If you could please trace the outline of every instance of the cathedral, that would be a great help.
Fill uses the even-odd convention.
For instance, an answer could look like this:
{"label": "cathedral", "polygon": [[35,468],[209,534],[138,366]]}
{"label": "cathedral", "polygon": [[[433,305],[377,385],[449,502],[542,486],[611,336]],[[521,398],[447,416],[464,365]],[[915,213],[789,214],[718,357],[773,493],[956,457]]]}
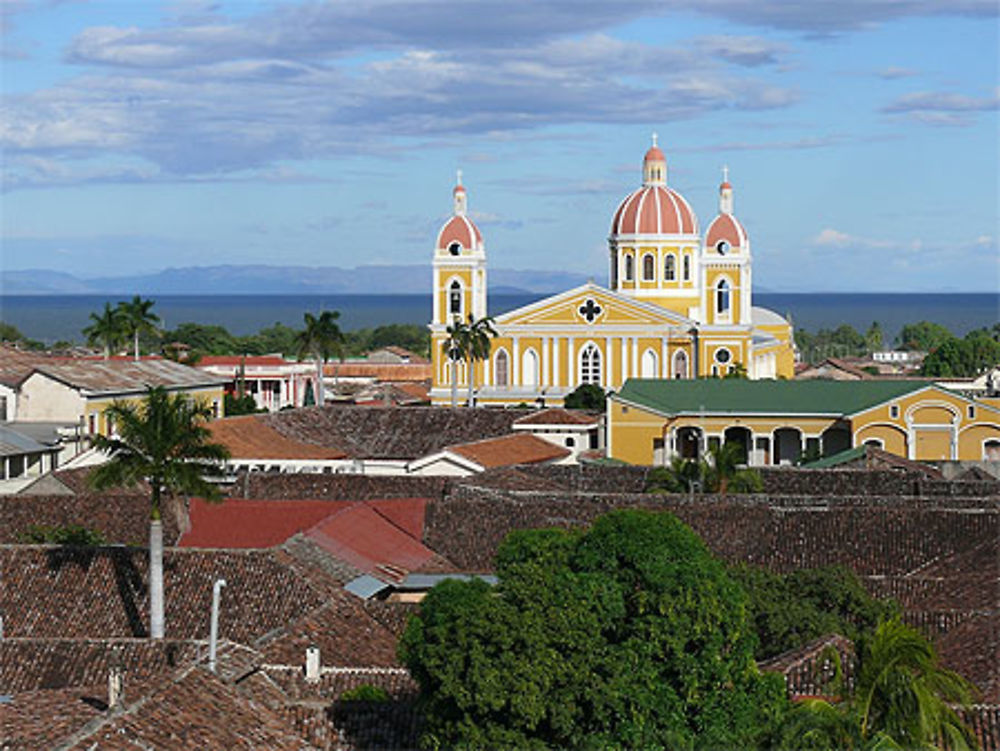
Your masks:
{"label": "cathedral", "polygon": [[734,212],[733,189],[726,174],[719,188],[719,210],[702,235],[697,216],[685,198],[668,185],[666,158],[654,139],[642,163],[642,185],[620,201],[610,222],[608,287],[588,283],[497,316],[489,358],[475,362],[470,374],[464,361],[452,363],[445,349],[448,326],[455,321],[479,320],[487,315],[487,276],[485,244],[481,232],[468,215],[467,192],[460,179],[453,192],[453,214],[438,232],[433,261],[433,317],[430,325],[434,371],[431,397],[435,405],[451,403],[453,378],[464,402],[471,380],[476,405],[526,404],[560,406],[565,396],[583,384],[595,384],[607,391],[618,391],[629,378],[680,379],[718,376],[741,370],[752,380],[793,377],[792,326],[780,315],[752,304],[752,260],[750,238]]}

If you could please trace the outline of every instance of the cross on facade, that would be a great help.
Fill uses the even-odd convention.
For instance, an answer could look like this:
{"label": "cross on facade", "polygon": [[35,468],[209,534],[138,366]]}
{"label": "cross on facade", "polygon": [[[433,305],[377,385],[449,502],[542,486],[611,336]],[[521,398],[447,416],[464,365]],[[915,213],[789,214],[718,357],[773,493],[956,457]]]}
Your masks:
{"label": "cross on facade", "polygon": [[596,318],[601,314],[602,308],[592,299],[588,298],[584,304],[579,309],[579,313],[586,319],[588,323],[593,323]]}

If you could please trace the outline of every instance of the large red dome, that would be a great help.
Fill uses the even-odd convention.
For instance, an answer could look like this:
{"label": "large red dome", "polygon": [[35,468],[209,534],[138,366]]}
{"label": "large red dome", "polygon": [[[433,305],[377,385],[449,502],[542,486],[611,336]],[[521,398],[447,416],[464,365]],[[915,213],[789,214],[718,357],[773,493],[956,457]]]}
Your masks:
{"label": "large red dome", "polygon": [[645,185],[629,195],[622,201],[614,215],[611,230],[612,235],[685,234],[698,234],[697,218],[687,201],[677,192],[668,187],[660,185]]}

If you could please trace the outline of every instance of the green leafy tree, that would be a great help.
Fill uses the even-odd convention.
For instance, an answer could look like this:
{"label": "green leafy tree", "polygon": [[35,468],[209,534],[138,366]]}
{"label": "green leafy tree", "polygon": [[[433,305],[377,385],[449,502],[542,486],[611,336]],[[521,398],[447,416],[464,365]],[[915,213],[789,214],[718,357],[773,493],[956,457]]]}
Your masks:
{"label": "green leafy tree", "polygon": [[786,705],[781,677],[760,675],[753,659],[754,635],[747,617],[746,596],[698,537],[671,514],[622,510],[599,518],[589,531],[531,530],[511,533],[498,551],[496,589],[480,581],[443,583],[431,591],[400,640],[400,656],[420,686],[426,712],[428,742],[452,749],[512,748],[525,749],[606,749],[753,748],[780,718]]}
{"label": "green leafy tree", "polygon": [[464,358],[463,346],[468,337],[466,330],[467,326],[458,316],[446,327],[446,337],[442,343],[442,354],[449,362],[451,389],[451,408],[457,408],[457,362]]}
{"label": "green leafy tree", "polygon": [[745,366],[742,362],[735,362],[725,374],[724,379],[748,379],[748,373]]}
{"label": "green leafy tree", "polygon": [[475,363],[489,359],[491,348],[491,339],[497,336],[493,318],[487,316],[476,320],[470,312],[464,331],[464,340],[461,345],[467,367],[467,383],[468,387],[467,406],[474,407],[475,369]]}
{"label": "green leafy tree", "polygon": [[180,343],[186,345],[190,350],[211,355],[222,355],[233,354],[237,352],[237,341],[224,326],[216,325],[207,325],[189,322],[179,324],[176,329],[165,331],[162,338],[169,344]]}
{"label": "green leafy tree", "polygon": [[954,338],[953,334],[945,327],[933,322],[923,321],[917,323],[904,325],[897,337],[897,342],[902,349],[913,351],[931,352],[947,341]]}
{"label": "green leafy tree", "polygon": [[580,409],[603,412],[606,408],[607,395],[602,387],[596,384],[581,384],[564,398],[564,406],[568,409]]}
{"label": "green leafy tree", "polygon": [[224,412],[226,416],[235,416],[253,414],[260,412],[257,407],[253,396],[249,394],[240,395],[224,394]]}
{"label": "green leafy tree", "polygon": [[791,712],[780,736],[779,748],[794,751],[809,749],[820,751],[900,749],[929,751],[946,748],[952,751],[963,751],[978,748],[975,738],[956,712],[956,707],[969,706],[973,696],[973,687],[959,675],[941,667],[934,648],[926,638],[896,618],[880,623],[873,635],[857,642],[857,663],[853,684],[847,687],[841,679],[831,689],[837,700],[811,699],[803,701]]}
{"label": "green leafy tree", "polygon": [[760,493],[763,489],[763,484],[759,471],[745,466],[746,458],[744,446],[734,442],[727,442],[721,445],[709,447],[708,459],[697,460],[674,457],[669,466],[653,468],[647,479],[646,492],[685,493],[696,487],[706,492],[731,493]]}
{"label": "green leafy tree", "polygon": [[758,639],[755,657],[762,660],[796,648],[827,634],[838,633],[852,640],[872,634],[879,623],[900,614],[898,605],[891,601],[881,601],[870,596],[854,572],[842,566],[830,566],[779,573],[757,566],[739,564],[730,568],[730,575],[742,584],[750,599],[750,611]]}
{"label": "green leafy tree", "polygon": [[156,327],[160,320],[152,311],[155,301],[148,299],[142,299],[139,295],[135,295],[131,301],[118,303],[118,308],[125,334],[133,339],[134,349],[134,360],[139,361],[139,339],[142,334],[152,334],[156,332]]}
{"label": "green leafy tree", "polygon": [[302,358],[310,355],[315,359],[317,370],[317,401],[320,406],[325,405],[325,394],[323,380],[324,364],[334,356],[341,362],[344,357],[344,336],[336,322],[340,315],[338,311],[322,311],[318,317],[308,313],[304,314],[305,329],[296,336],[297,357]]}
{"label": "green leafy tree", "polygon": [[870,354],[877,351],[881,351],[884,347],[884,335],[881,327],[878,321],[873,321],[865,335],[865,341],[867,352]]}
{"label": "green leafy tree", "polygon": [[89,482],[97,491],[113,487],[146,486],[150,489],[150,546],[149,550],[150,634],[153,638],[164,638],[163,554],[161,503],[164,493],[169,496],[176,493],[196,495],[211,501],[220,499],[219,489],[204,477],[222,473],[221,463],[230,455],[225,447],[210,441],[210,433],[205,424],[211,417],[211,409],[182,394],[171,395],[162,387],[150,387],[141,403],[116,401],[103,412],[115,426],[116,436],[94,435],[94,446],[109,458],[89,475]]}
{"label": "green leafy tree", "polygon": [[91,324],[83,329],[82,333],[86,338],[88,344],[92,346],[102,346],[104,353],[104,359],[108,361],[113,350],[117,349],[127,337],[126,324],[124,317],[120,308],[113,308],[107,301],[101,314],[90,312]]}
{"label": "green leafy tree", "polygon": [[275,353],[290,354],[297,351],[297,339],[299,332],[288,326],[277,322],[272,326],[262,329],[255,334],[243,337],[237,337],[235,348],[230,354],[238,354],[261,355]]}
{"label": "green leafy tree", "polygon": [[970,331],[962,340],[954,338],[945,341],[927,355],[922,364],[921,374],[934,377],[974,377],[991,368],[1000,364],[1000,345],[987,331],[981,330]]}
{"label": "green leafy tree", "polygon": [[73,546],[98,546],[106,544],[105,538],[99,531],[90,529],[78,524],[69,524],[63,526],[29,525],[19,537],[22,542],[29,544],[55,544]]}

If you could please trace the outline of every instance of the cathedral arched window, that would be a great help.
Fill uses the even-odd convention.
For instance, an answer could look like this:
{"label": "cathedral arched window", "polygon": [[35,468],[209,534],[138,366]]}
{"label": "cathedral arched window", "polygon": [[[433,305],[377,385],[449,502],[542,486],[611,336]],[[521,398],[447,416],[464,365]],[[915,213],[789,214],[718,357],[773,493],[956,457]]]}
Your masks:
{"label": "cathedral arched window", "polygon": [[454,280],[449,287],[449,313],[461,315],[462,311],[462,287],[460,281]]}
{"label": "cathedral arched window", "polygon": [[579,384],[593,384],[600,385],[601,381],[601,353],[597,346],[592,343],[588,343],[581,352],[580,359],[580,373]]}
{"label": "cathedral arched window", "polygon": [[667,281],[674,281],[676,277],[676,261],[675,256],[671,253],[666,256],[664,267],[664,279]]}
{"label": "cathedral arched window", "polygon": [[686,254],[683,259],[683,277],[684,281],[689,281],[691,277],[691,258],[689,254]]}
{"label": "cathedral arched window", "polygon": [[659,359],[655,351],[651,349],[647,349],[643,354],[641,360],[641,378],[658,378]]}
{"label": "cathedral arched window", "polygon": [[726,279],[721,279],[716,286],[716,312],[719,316],[728,317],[730,313],[731,298],[730,285]]}
{"label": "cathedral arched window", "polygon": [[655,258],[650,254],[646,254],[643,258],[643,280],[648,281],[653,281],[655,278]]}
{"label": "cathedral arched window", "polygon": [[509,386],[509,357],[506,350],[500,349],[495,356],[495,384],[500,387],[504,387]]}
{"label": "cathedral arched window", "polygon": [[624,260],[625,266],[624,281],[634,281],[634,260],[632,254],[627,254]]}
{"label": "cathedral arched window", "polygon": [[684,379],[688,378],[688,359],[686,354],[684,351],[678,350],[675,354],[673,360],[673,374],[675,379]]}
{"label": "cathedral arched window", "polygon": [[521,383],[526,386],[535,388],[539,385],[538,356],[533,349],[527,349],[522,356],[522,378]]}

